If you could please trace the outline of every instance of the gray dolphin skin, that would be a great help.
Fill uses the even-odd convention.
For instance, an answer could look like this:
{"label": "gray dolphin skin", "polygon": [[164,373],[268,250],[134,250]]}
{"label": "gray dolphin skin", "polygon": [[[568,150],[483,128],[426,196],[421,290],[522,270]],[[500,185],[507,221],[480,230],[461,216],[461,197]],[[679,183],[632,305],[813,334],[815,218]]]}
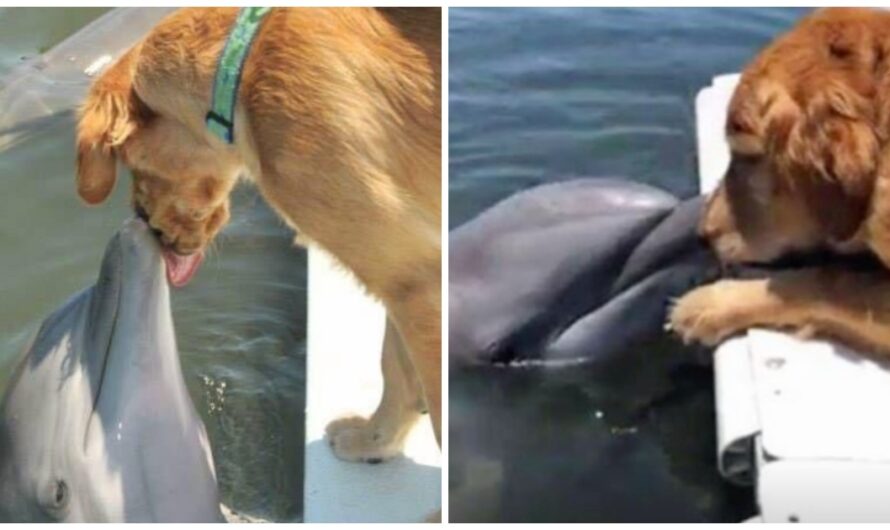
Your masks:
{"label": "gray dolphin skin", "polygon": [[449,252],[449,358],[452,366],[528,361],[550,363],[605,360],[626,350],[629,343],[637,338],[661,332],[668,300],[684,293],[694,284],[716,275],[718,268],[715,258],[697,238],[696,229],[703,198],[680,201],[664,191],[632,181],[608,178],[582,178],[540,186],[512,195],[451,232]]}
{"label": "gray dolphin skin", "polygon": [[[583,522],[742,520],[754,513],[750,493],[726,484],[713,467],[713,440],[706,436],[689,436],[690,428],[705,434],[715,432],[713,409],[713,377],[706,352],[686,347],[662,329],[669,300],[721,273],[717,260],[695,233],[704,198],[680,200],[661,190],[628,180],[584,178],[533,187],[507,198],[450,232],[449,283],[449,517],[452,522]],[[641,509],[639,490],[646,491],[645,509]]]}
{"label": "gray dolphin skin", "polygon": [[205,429],[187,392],[177,351],[164,266],[157,243],[144,222],[136,219],[128,220],[107,246],[98,282],[69,300],[45,320],[8,385],[0,412],[0,522],[223,522],[212,457]]}

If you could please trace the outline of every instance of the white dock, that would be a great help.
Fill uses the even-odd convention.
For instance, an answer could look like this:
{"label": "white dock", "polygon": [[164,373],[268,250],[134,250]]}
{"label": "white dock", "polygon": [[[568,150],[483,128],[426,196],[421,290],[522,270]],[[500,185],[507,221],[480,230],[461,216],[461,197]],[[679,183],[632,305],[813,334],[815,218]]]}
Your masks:
{"label": "white dock", "polygon": [[381,357],[385,315],[383,308],[365,295],[353,277],[341,269],[323,251],[312,249],[309,253],[306,435],[304,499],[304,521],[309,523],[332,522],[420,522],[441,506],[441,484],[440,453],[428,416],[423,416],[409,436],[405,456],[377,465],[339,461],[334,455],[324,438],[325,427],[330,421],[350,413],[371,414],[378,404],[382,391]]}

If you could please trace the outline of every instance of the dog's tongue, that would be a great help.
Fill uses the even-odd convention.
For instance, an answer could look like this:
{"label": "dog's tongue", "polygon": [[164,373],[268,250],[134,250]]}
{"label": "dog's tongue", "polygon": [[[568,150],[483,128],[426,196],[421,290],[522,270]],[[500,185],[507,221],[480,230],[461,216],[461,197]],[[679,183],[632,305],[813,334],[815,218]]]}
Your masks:
{"label": "dog's tongue", "polygon": [[203,252],[199,252],[186,256],[182,256],[168,249],[164,249],[162,253],[166,266],[166,272],[169,283],[174,287],[181,287],[187,284],[198,269],[203,260]]}

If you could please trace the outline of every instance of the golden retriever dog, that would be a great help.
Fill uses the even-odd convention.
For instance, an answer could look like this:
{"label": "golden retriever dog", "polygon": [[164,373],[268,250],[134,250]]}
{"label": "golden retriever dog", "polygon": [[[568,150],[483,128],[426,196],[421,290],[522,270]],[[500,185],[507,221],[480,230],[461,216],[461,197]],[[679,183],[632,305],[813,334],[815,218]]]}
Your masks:
{"label": "golden retriever dog", "polygon": [[[725,130],[732,157],[724,180],[708,201],[699,228],[724,264],[769,262],[790,253],[823,250],[838,253],[871,252],[890,267],[890,111],[890,12],[870,9],[835,8],[816,11],[767,47],[745,69],[730,104]],[[755,326],[795,330],[802,334],[829,337],[868,351],[890,354],[890,274],[857,272],[829,266],[780,272],[761,280],[724,280],[690,291],[673,306],[668,323],[683,339],[714,345],[729,336]]]}
{"label": "golden retriever dog", "polygon": [[[83,201],[94,205],[106,199],[115,183],[117,160],[130,169],[133,177],[132,199],[135,209],[159,235],[171,284],[185,284],[199,265],[203,251],[229,219],[229,195],[240,174],[251,180],[278,215],[303,237],[334,255],[386,308],[388,317],[383,359],[385,390],[379,407],[370,418],[347,418],[333,422],[326,431],[334,453],[346,460],[377,462],[397,455],[411,426],[426,409],[440,438],[441,193],[440,72],[441,15],[439,8],[275,8],[264,17],[244,63],[235,107],[234,144],[220,140],[205,126],[218,59],[239,11],[235,8],[180,9],[162,21],[95,81],[80,111],[77,132],[77,190]],[[343,322],[343,333],[349,333],[350,322]]]}

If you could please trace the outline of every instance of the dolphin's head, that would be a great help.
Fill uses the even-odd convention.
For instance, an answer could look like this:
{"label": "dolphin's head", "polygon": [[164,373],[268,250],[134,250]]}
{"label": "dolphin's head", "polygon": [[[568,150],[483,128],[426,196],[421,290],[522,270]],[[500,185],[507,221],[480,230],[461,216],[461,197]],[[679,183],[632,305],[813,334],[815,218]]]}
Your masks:
{"label": "dolphin's head", "polygon": [[204,428],[188,395],[182,376],[175,342],[164,263],[149,227],[139,219],[128,220],[108,245],[96,285],[78,294],[46,319],[7,388],[0,413],[0,521],[208,521],[220,519],[213,465]]}

